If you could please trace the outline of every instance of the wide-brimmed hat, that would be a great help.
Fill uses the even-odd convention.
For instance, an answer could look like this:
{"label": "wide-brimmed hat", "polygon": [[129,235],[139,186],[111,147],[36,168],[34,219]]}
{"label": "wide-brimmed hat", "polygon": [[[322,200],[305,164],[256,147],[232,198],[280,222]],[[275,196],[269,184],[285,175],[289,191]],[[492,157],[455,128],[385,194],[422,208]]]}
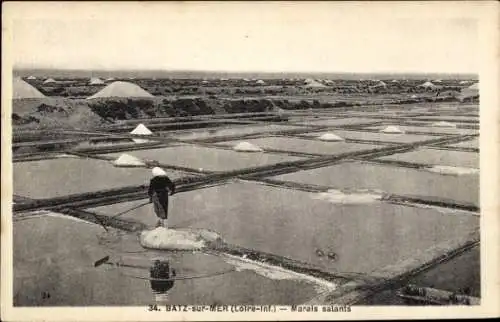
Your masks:
{"label": "wide-brimmed hat", "polygon": [[154,177],[157,176],[166,176],[167,174],[162,168],[158,167],[154,167],[152,170],[152,173]]}

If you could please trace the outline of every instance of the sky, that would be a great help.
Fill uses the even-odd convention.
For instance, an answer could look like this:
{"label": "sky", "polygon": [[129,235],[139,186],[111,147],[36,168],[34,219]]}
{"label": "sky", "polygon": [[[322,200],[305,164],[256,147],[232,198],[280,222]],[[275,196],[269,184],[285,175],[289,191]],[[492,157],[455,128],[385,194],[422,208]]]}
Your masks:
{"label": "sky", "polygon": [[478,24],[473,15],[459,14],[444,14],[438,9],[423,10],[419,7],[396,10],[402,6],[379,8],[349,4],[337,5],[326,3],[307,4],[281,3],[254,3],[250,6],[244,3],[218,4],[174,3],[158,5],[124,5],[120,7],[89,5],[82,7],[66,5],[44,10],[28,7],[11,13],[12,55],[14,66],[19,68],[105,69],[190,70],[288,72],[394,72],[478,73]]}

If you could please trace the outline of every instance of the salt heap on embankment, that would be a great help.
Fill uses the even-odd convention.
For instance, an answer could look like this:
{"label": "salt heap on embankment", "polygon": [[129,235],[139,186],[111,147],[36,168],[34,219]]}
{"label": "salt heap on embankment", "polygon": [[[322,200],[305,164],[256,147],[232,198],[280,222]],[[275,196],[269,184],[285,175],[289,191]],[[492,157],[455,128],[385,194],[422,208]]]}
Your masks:
{"label": "salt heap on embankment", "polygon": [[104,81],[99,78],[91,78],[89,82],[90,85],[97,85],[104,84]]}
{"label": "salt heap on embankment", "polygon": [[376,84],[372,86],[374,88],[385,87],[383,88],[387,87],[387,84],[382,81],[378,81],[377,84]]}
{"label": "salt heap on embankment", "polygon": [[431,125],[434,127],[447,127],[456,128],[456,124],[454,124],[449,122],[443,121],[439,121],[441,122],[436,122]]}
{"label": "salt heap on embankment", "polygon": [[319,140],[326,141],[343,141],[344,139],[340,137],[333,133],[329,132],[327,133],[325,133],[318,137]]}
{"label": "salt heap on embankment", "polygon": [[206,247],[210,243],[217,242],[222,240],[218,234],[207,230],[197,230],[185,229],[181,230],[173,229],[169,229],[162,227],[155,228],[157,229],[143,231],[140,236],[140,243],[142,247],[150,249],[175,250],[199,250]]}
{"label": "salt heap on embankment", "polygon": [[47,79],[43,82],[47,84],[48,83],[55,83],[56,81],[54,79],[50,78]]}
{"label": "salt heap on embankment", "polygon": [[13,83],[13,94],[12,98],[15,99],[23,99],[40,98],[44,98],[45,96],[39,91],[34,87],[23,80],[19,78],[14,78]]}
{"label": "salt heap on embankment", "polygon": [[87,98],[87,99],[104,98],[110,98],[114,97],[125,98],[129,98],[133,97],[138,98],[153,98],[154,96],[143,89],[137,85],[129,82],[117,81],[110,84],[97,93]]}
{"label": "salt heap on embankment", "polygon": [[418,86],[418,87],[429,88],[434,88],[438,87],[434,84],[428,81],[426,81],[426,82]]}
{"label": "salt heap on embankment", "polygon": [[143,161],[134,156],[127,154],[121,154],[117,159],[112,162],[114,166],[121,167],[141,167],[146,165]]}
{"label": "salt heap on embankment", "polygon": [[390,125],[392,126],[388,126],[384,129],[379,132],[385,133],[394,134],[403,134],[404,132],[399,127]]}
{"label": "salt heap on embankment", "polygon": [[[145,125],[141,123],[132,131],[131,130],[130,134],[139,135],[151,135],[154,133],[148,129]],[[132,139],[135,143],[144,143],[149,142],[149,140],[139,139],[134,139],[136,138]]]}
{"label": "salt heap on embankment", "polygon": [[262,152],[263,150],[263,149],[255,145],[248,142],[240,142],[233,147],[233,150],[240,152]]}
{"label": "salt heap on embankment", "polygon": [[307,79],[304,81],[306,89],[307,88],[322,88],[326,87],[325,85],[315,80],[311,79]]}
{"label": "salt heap on embankment", "polygon": [[461,90],[459,99],[463,101],[464,99],[478,97],[480,93],[479,92],[479,83],[475,83],[475,84]]}

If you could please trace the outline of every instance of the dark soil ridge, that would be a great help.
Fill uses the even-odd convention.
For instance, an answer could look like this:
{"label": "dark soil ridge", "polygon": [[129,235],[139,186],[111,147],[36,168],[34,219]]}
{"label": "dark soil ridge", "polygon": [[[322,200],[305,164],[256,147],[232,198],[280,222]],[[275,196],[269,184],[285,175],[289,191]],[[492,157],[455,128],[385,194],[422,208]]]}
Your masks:
{"label": "dark soil ridge", "polygon": [[[49,97],[41,99],[27,99],[13,100],[12,121],[15,129],[86,129],[100,127],[129,120],[175,117],[185,117],[207,115],[277,112],[281,110],[300,110],[341,108],[380,104],[375,102],[368,103],[361,99],[346,101],[332,97],[336,101],[322,102],[316,98],[311,100],[305,99],[267,98],[231,98],[209,97],[175,98],[155,97],[150,99],[138,98],[120,98],[87,100],[56,97]],[[408,104],[426,102],[435,102],[456,101],[456,98],[434,98],[424,97],[413,99],[393,99],[386,104]]]}

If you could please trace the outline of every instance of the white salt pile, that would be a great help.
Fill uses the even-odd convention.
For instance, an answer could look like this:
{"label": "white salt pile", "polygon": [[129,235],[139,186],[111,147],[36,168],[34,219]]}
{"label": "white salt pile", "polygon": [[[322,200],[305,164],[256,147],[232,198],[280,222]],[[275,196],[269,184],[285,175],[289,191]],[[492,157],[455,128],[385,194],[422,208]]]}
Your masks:
{"label": "white salt pile", "polygon": [[311,79],[306,79],[305,82],[305,87],[312,88],[322,88],[326,87],[325,85],[315,80]]}
{"label": "white salt pile", "polygon": [[240,152],[262,152],[263,150],[263,149],[255,145],[248,142],[241,142],[239,143],[233,147],[233,150]]}
{"label": "white salt pile", "polygon": [[456,124],[454,124],[449,122],[443,121],[439,121],[441,122],[436,122],[431,125],[434,127],[449,127],[456,128]]}
{"label": "white salt pile", "polygon": [[115,81],[107,86],[97,93],[87,98],[88,99],[100,98],[121,97],[150,98],[155,97],[137,85],[132,83],[120,81]]}
{"label": "white salt pile", "polygon": [[17,77],[13,79],[13,90],[12,88],[13,99],[38,98],[44,98],[45,96],[37,89],[23,80]]}
{"label": "white salt pile", "polygon": [[426,81],[426,82],[418,86],[418,87],[431,88],[436,88],[437,86],[432,83],[428,81]]}
{"label": "white salt pile", "polygon": [[36,210],[38,211],[33,211],[26,214],[31,218],[37,218],[50,217],[72,221],[83,223],[90,225],[97,225],[97,224],[81,219],[75,217],[62,214],[46,210]]}
{"label": "white salt pile", "polygon": [[225,261],[229,264],[235,267],[235,271],[243,271],[247,270],[255,272],[257,274],[273,280],[291,280],[302,281],[306,283],[312,284],[318,293],[335,290],[337,285],[334,283],[305,274],[294,272],[281,267],[267,264],[246,259],[244,254],[243,258],[230,255],[225,256]]}
{"label": "white salt pile", "polygon": [[89,82],[90,85],[95,85],[104,84],[104,81],[99,78],[91,78]]}
{"label": "white salt pile", "polygon": [[325,133],[318,137],[319,140],[326,141],[343,141],[344,139],[340,137],[333,133],[329,132],[330,133]]}
{"label": "white salt pile", "polygon": [[55,157],[60,158],[77,158],[75,159],[79,158],[79,157],[75,155],[68,154],[62,153],[64,154],[59,154]]}
{"label": "white salt pile", "polygon": [[457,176],[462,175],[466,175],[479,174],[479,169],[475,168],[458,167],[448,166],[443,166],[437,165],[435,166],[426,168],[427,171],[441,174],[446,175],[453,175]]}
{"label": "white salt pile", "polygon": [[141,160],[134,156],[127,154],[121,154],[117,159],[113,161],[113,165],[115,166],[122,167],[138,167],[145,166],[145,163]]}
{"label": "white salt pile", "polygon": [[371,190],[363,190],[363,189],[351,192],[345,192],[338,190],[334,189],[330,189],[326,192],[318,193],[313,196],[314,199],[327,201],[332,203],[339,204],[360,204],[371,203],[379,201],[383,196],[382,192],[378,192]]}
{"label": "white salt pile", "polygon": [[287,117],[288,115],[287,111],[283,109],[278,107],[278,108],[275,109],[275,110],[277,113],[279,117]]}
{"label": "white salt pile", "polygon": [[[131,130],[130,134],[139,135],[151,135],[153,134],[145,125],[141,123],[132,131]],[[136,143],[144,143],[149,142],[149,140],[139,139],[131,139]]]}
{"label": "white salt pile", "polygon": [[384,133],[397,134],[403,134],[404,132],[399,127],[395,126],[388,126],[384,129],[380,131]]}
{"label": "white salt pile", "polygon": [[140,236],[140,243],[144,248],[168,250],[199,250],[205,247],[208,243],[220,240],[220,236],[213,232],[202,230],[184,230],[168,229],[163,227],[159,227],[152,230],[143,231]]}

